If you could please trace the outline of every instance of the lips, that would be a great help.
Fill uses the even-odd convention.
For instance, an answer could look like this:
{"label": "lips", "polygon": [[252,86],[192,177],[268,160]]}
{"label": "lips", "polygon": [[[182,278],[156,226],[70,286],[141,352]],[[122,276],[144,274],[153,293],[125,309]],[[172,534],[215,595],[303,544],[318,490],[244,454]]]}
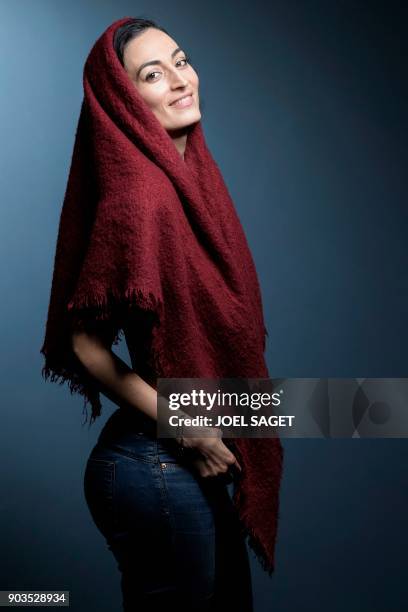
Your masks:
{"label": "lips", "polygon": [[192,93],[188,93],[181,96],[176,100],[169,104],[172,106],[176,106],[180,107],[189,106],[192,104]]}

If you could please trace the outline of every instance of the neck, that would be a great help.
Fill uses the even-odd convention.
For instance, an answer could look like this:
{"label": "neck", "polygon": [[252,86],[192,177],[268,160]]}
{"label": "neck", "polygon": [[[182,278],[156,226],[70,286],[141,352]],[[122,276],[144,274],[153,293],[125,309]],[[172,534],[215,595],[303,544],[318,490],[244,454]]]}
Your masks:
{"label": "neck", "polygon": [[181,129],[179,130],[169,131],[169,134],[173,141],[181,157],[184,159],[184,155],[186,146],[187,138],[187,129]]}

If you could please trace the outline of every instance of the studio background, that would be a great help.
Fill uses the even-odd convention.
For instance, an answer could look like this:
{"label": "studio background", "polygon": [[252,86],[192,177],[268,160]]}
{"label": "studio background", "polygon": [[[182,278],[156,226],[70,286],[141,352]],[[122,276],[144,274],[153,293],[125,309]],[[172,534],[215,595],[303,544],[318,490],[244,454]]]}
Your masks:
{"label": "studio background", "polygon": [[[246,232],[259,273],[268,332],[267,359],[272,377],[407,377],[408,248],[407,163],[406,17],[403,2],[300,1],[134,2],[121,0],[21,1],[2,1],[0,5],[1,96],[1,242],[2,316],[0,457],[1,461],[0,589],[70,590],[72,610],[120,611],[120,576],[113,558],[91,519],[83,497],[82,480],[86,458],[114,405],[103,396],[103,415],[91,429],[82,426],[82,398],[57,385],[42,381],[40,348],[43,341],[58,225],[82,97],[82,69],[90,47],[111,22],[127,15],[156,19],[189,54],[200,79],[204,131],[210,149],[221,169]],[[284,440],[285,456],[275,574],[269,579],[250,552],[256,611],[401,612],[406,609],[407,488],[407,441],[402,439],[350,440]],[[117,353],[129,361],[123,340]]]}

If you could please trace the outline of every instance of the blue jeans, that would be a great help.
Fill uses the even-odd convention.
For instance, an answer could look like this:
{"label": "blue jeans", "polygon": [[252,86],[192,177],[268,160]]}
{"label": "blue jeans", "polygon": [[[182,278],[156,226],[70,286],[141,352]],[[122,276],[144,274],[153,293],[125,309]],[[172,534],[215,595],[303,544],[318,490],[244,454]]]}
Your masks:
{"label": "blue jeans", "polygon": [[142,612],[162,610],[168,607],[183,612],[223,611],[233,608],[242,612],[252,612],[252,592],[249,562],[243,531],[223,476],[203,478],[194,469],[188,456],[183,458],[175,440],[156,439],[153,421],[141,413],[121,407],[109,418],[88,458],[84,476],[84,489],[86,501],[93,519],[117,561],[121,577],[124,612]]}

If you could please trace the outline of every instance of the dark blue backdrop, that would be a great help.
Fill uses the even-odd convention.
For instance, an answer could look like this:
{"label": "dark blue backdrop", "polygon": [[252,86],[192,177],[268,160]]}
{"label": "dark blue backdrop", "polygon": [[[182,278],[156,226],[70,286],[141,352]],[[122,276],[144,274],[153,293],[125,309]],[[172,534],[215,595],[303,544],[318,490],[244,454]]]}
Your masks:
{"label": "dark blue backdrop", "polygon": [[[40,349],[42,343],[58,223],[82,95],[82,67],[92,44],[110,22],[127,15],[156,18],[189,53],[200,76],[204,127],[208,143],[223,172],[246,231],[259,271],[268,330],[268,363],[273,377],[407,377],[407,160],[406,22],[402,2],[291,1],[143,2],[96,0],[2,2],[0,24],[3,145],[0,150],[2,191],[1,224],[2,267],[1,462],[0,589],[70,589],[75,612],[120,610],[119,574],[113,558],[91,520],[82,493],[83,466],[100,428],[115,407],[105,398],[103,416],[91,430],[82,427],[82,398],[70,395],[67,387],[42,382]],[[406,610],[407,488],[407,444],[405,440],[287,440],[275,574],[269,579],[252,558],[256,611],[395,612]],[[122,342],[118,353],[128,358]]]}

